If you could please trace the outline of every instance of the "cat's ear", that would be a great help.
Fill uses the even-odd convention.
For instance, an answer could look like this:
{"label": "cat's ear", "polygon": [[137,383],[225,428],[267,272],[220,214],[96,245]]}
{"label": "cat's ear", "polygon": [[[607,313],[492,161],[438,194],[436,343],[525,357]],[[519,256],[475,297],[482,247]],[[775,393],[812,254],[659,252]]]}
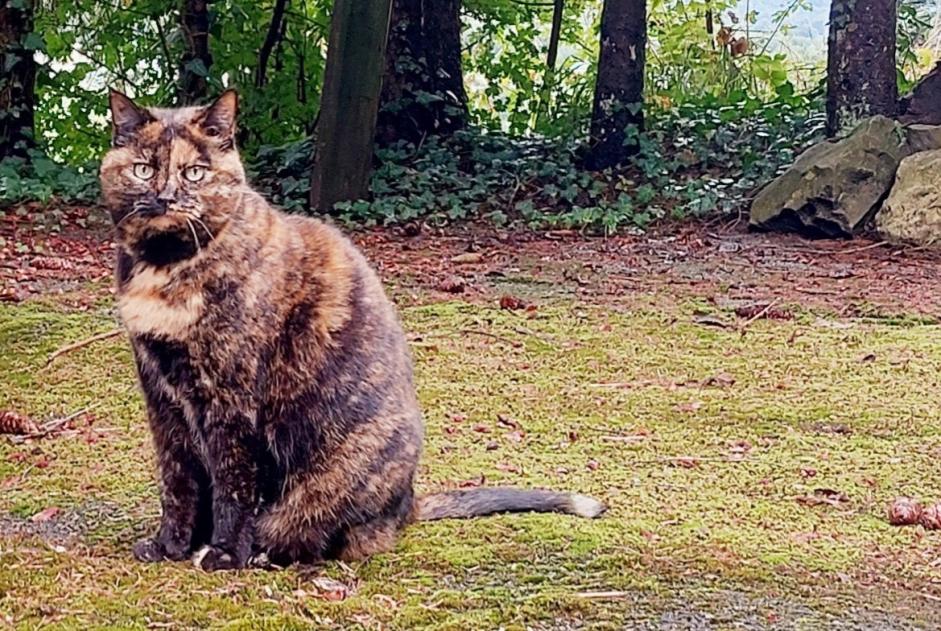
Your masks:
{"label": "cat's ear", "polygon": [[125,146],[140,128],[148,122],[154,120],[150,113],[136,105],[129,97],[112,89],[110,95],[110,106],[112,125],[112,145],[116,147]]}
{"label": "cat's ear", "polygon": [[216,138],[227,148],[231,146],[235,135],[238,106],[238,96],[236,90],[230,89],[224,92],[216,101],[205,109],[199,118],[199,124],[205,135]]}

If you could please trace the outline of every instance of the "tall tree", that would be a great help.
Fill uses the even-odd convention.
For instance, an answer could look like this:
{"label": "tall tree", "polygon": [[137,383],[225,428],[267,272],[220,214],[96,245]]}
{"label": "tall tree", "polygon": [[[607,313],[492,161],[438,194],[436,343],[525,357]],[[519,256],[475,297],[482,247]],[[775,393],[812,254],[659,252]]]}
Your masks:
{"label": "tall tree", "polygon": [[335,0],[334,4],[317,133],[317,149],[311,179],[311,208],[326,212],[331,211],[337,202],[367,197],[369,176],[373,155],[374,141],[391,7],[391,0]]}
{"label": "tall tree", "polygon": [[208,86],[207,78],[213,62],[209,46],[209,25],[208,0],[183,0],[180,15],[180,27],[183,38],[184,52],[181,59],[178,89],[178,101],[182,104],[196,103],[206,97]]}
{"label": "tall tree", "polygon": [[379,141],[386,144],[399,140],[417,142],[428,134],[447,134],[464,127],[467,120],[467,98],[464,86],[461,59],[461,0],[394,0],[393,5],[377,134]]}
{"label": "tall tree", "polygon": [[33,0],[0,0],[0,59],[5,71],[0,75],[0,159],[10,156],[24,156],[33,142],[36,66],[33,56],[34,44],[31,40],[37,38],[32,33],[34,4]]}
{"label": "tall tree", "polygon": [[832,136],[864,117],[878,114],[895,117],[898,106],[896,59],[897,0],[831,0],[827,72],[827,133]]}
{"label": "tall tree", "polygon": [[589,168],[601,169],[621,164],[638,150],[636,132],[643,130],[643,91],[647,33],[646,24],[646,0],[605,0],[601,19],[601,43],[590,130],[591,136],[587,164]]}

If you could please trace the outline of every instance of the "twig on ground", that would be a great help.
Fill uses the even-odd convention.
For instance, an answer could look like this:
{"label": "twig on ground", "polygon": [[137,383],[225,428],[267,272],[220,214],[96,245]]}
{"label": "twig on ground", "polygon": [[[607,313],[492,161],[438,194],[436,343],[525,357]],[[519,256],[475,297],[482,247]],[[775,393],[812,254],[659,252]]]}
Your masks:
{"label": "twig on ground", "polygon": [[739,329],[740,334],[744,336],[748,327],[757,320],[767,315],[771,310],[779,301],[779,299],[775,299],[770,302],[761,310],[743,323]]}
{"label": "twig on ground", "polygon": [[100,402],[89,405],[84,408],[66,416],[53,419],[43,423],[39,431],[24,435],[20,437],[22,440],[42,438],[47,436],[53,433],[71,421],[84,415],[101,405]]}
{"label": "twig on ground", "polygon": [[891,245],[886,240],[874,243],[847,249],[838,249],[832,250],[804,248],[782,248],[782,251],[787,252],[820,255],[835,255],[852,254],[870,250]]}
{"label": "twig on ground", "polygon": [[462,329],[461,333],[478,335],[488,337],[507,343],[516,348],[522,347],[522,343],[502,336],[485,331],[476,329]]}
{"label": "twig on ground", "polygon": [[622,599],[628,597],[630,594],[624,591],[599,591],[595,592],[581,592],[574,595],[578,598],[589,600],[607,600]]}
{"label": "twig on ground", "polygon": [[72,343],[62,347],[53,352],[46,361],[45,367],[49,366],[58,358],[64,355],[89,345],[93,343],[115,337],[123,333],[124,328],[117,328],[110,331],[98,334],[78,342]]}

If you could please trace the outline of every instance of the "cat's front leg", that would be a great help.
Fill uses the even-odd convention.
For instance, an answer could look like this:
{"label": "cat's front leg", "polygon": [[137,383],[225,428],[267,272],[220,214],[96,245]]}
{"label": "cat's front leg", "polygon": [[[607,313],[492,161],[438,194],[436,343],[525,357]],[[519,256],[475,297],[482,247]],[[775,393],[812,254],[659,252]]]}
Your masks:
{"label": "cat's front leg", "polygon": [[214,411],[206,416],[205,436],[212,487],[212,535],[210,543],[197,551],[193,557],[194,564],[200,568],[209,571],[244,568],[250,557],[254,539],[254,521],[258,498],[258,466],[257,445],[252,414],[244,412],[230,412]]}
{"label": "cat's front leg", "polygon": [[208,511],[205,499],[209,492],[209,478],[196,451],[190,432],[181,408],[155,388],[145,389],[150,424],[159,467],[161,504],[162,509],[159,529],[154,536],[140,540],[133,547],[133,554],[139,561],[154,562],[166,560],[177,561],[189,558],[195,546],[203,542],[199,524],[209,516],[199,514]]}

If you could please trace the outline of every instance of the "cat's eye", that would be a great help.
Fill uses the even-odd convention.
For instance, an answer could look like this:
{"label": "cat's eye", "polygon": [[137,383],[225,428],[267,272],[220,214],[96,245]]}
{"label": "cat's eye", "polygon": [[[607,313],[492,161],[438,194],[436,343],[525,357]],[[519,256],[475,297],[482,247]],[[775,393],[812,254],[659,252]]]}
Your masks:
{"label": "cat's eye", "polygon": [[183,172],[185,179],[191,182],[198,182],[204,177],[206,168],[200,165],[192,165],[185,168]]}
{"label": "cat's eye", "polygon": [[133,166],[133,172],[135,177],[142,180],[149,180],[154,176],[155,170],[152,165],[145,163],[135,163]]}

